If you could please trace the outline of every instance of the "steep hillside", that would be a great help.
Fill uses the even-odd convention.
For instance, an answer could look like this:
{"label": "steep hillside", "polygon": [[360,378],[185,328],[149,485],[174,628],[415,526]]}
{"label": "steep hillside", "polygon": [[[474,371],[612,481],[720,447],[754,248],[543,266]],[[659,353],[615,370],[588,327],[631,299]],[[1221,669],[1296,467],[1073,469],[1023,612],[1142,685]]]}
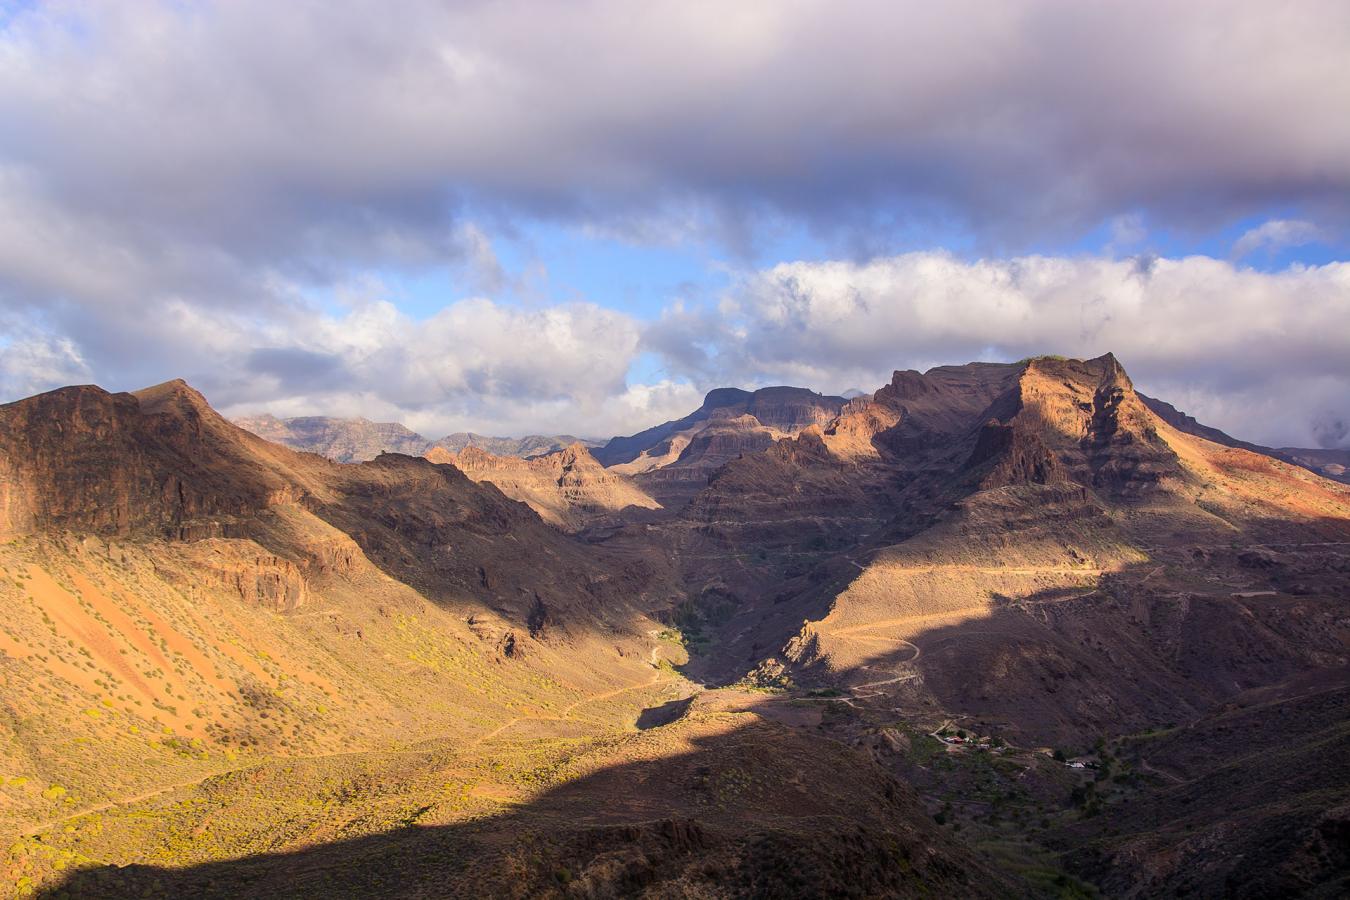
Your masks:
{"label": "steep hillside", "polygon": [[134,394],[110,394],[91,387],[65,389],[0,408],[0,558],[6,705],[6,818],[20,823],[110,800],[148,786],[233,765],[241,754],[316,752],[489,731],[517,709],[545,707],[639,677],[652,646],[637,602],[655,584],[651,567],[610,561],[569,541],[523,506],[447,467],[400,455],[348,467],[267,442],[225,422],[190,388],[176,381]]}
{"label": "steep hillside", "polygon": [[[869,402],[854,404],[820,434],[809,432],[770,453],[728,464],[682,515],[685,524],[699,524],[692,545],[753,546],[781,555],[744,580],[726,629],[733,634],[705,663],[744,667],[743,647],[783,645],[786,658],[808,671],[868,680],[864,667],[914,657],[894,671],[907,690],[923,690],[947,709],[977,708],[976,698],[1044,697],[1042,713],[1028,708],[1017,724],[1043,741],[1147,712],[1133,703],[1185,703],[1190,689],[1154,685],[1148,695],[1134,687],[1147,672],[1177,670],[1166,644],[1114,646],[1091,663],[1082,656],[1078,629],[1103,627],[1123,641],[1132,636],[1109,611],[1148,574],[1148,603],[1162,603],[1177,590],[1195,597],[1209,568],[1236,591],[1269,589],[1259,566],[1234,579],[1232,554],[1215,555],[1219,548],[1275,541],[1301,547],[1350,538],[1350,493],[1288,464],[1179,433],[1148,411],[1114,358],[1083,362],[1039,358],[1024,364],[901,373]],[[1337,653],[1336,608],[1326,595],[1309,626],[1323,631],[1322,652]],[[1167,579],[1165,565],[1195,546],[1210,554],[1182,578]],[[1000,656],[1003,684],[971,680],[983,668],[965,665],[987,652]],[[1064,688],[1075,683],[1098,700],[1118,694],[1097,709],[1065,703]],[[930,635],[969,649],[923,656],[917,638]],[[786,643],[766,629],[766,623],[808,620]],[[1235,601],[1227,612],[1236,627],[1257,626],[1247,604]],[[1313,664],[1304,634],[1285,635],[1293,656]],[[1077,675],[1047,697],[1046,667]],[[696,564],[685,567],[696,578],[728,579]],[[1324,591],[1309,566],[1306,599]],[[1002,642],[973,637],[992,629]],[[1124,665],[1141,674],[1120,679]],[[801,567],[815,553],[814,571]]]}
{"label": "steep hillside", "polygon": [[[606,470],[579,445],[524,461],[470,449],[342,464],[266,441],[227,423],[181,381],[126,395],[71,387],[0,408],[0,821],[3,869],[21,893],[42,885],[80,895],[369,896],[402,891],[515,896],[779,896],[803,893],[1078,896],[1095,884],[1111,895],[1315,892],[1345,882],[1342,682],[1350,664],[1350,489],[1286,462],[1175,428],[1140,397],[1112,356],[898,371],[884,388],[824,411],[802,395],[725,393],[703,417]],[[679,510],[657,509],[640,487],[689,472]],[[659,459],[634,485],[623,468]]]}
{"label": "steep hillside", "polygon": [[471,446],[457,453],[450,453],[438,446],[428,451],[426,457],[433,462],[452,464],[475,482],[490,482],[509,497],[526,504],[548,522],[568,531],[576,531],[629,509],[659,509],[660,505],[625,476],[602,467],[582,444],[576,443],[563,449],[528,459],[495,455]]}
{"label": "steep hillside", "polygon": [[1204,425],[1167,402],[1140,394],[1140,399],[1160,418],[1179,431],[1204,438],[1217,444],[1244,449],[1274,457],[1301,467],[1327,478],[1350,484],[1350,449],[1271,448],[1236,439],[1217,429]]}
{"label": "steep hillside", "polygon": [[[1346,860],[1309,859],[1349,798],[1343,779],[1308,777],[1286,816],[1259,809],[1259,792],[1244,806],[1222,806],[1196,789],[1184,808],[1168,808],[1164,785],[1149,779],[1097,783],[1095,794],[1039,747],[1083,755],[1106,739],[1204,722],[1243,698],[1322,682],[1350,662],[1345,598],[1350,590],[1350,490],[1289,463],[1178,431],[1152,412],[1110,355],[1085,361],[1050,358],[899,373],[871,398],[852,400],[835,421],[726,464],[662,532],[691,597],[673,617],[696,654],[689,668],[709,679],[794,687],[809,696],[838,697],[836,727],[933,791],[932,797],[981,839],[1007,841],[1000,804],[1015,797],[1026,855],[1067,853],[1083,873],[1128,895],[1141,865],[1165,871],[1154,884],[1215,893],[1246,850],[1312,885],[1343,876]],[[1083,843],[1116,834],[1117,820],[1080,828],[1107,803],[1145,804],[1151,832],[1089,854]],[[1235,783],[1273,784],[1272,772],[1253,767],[1239,741],[1210,744],[1212,768]],[[993,767],[957,740],[957,729],[998,739],[1006,760]],[[1167,849],[1179,828],[1212,818],[1219,823],[1175,859]],[[1287,707],[1291,734],[1319,728],[1303,707]],[[944,761],[945,781],[923,763],[936,751]],[[1243,836],[1229,848],[1217,843],[1224,826]],[[1281,843],[1276,835],[1292,826],[1304,837]],[[1047,823],[1043,838],[1025,824],[1034,817]]]}

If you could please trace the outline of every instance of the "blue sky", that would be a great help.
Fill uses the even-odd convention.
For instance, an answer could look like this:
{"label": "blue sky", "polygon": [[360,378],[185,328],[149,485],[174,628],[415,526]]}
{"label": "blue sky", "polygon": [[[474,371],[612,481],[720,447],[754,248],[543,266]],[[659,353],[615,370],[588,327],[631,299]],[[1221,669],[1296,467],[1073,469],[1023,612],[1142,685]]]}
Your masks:
{"label": "blue sky", "polygon": [[1350,225],[1350,14],[1338,0],[1100,4],[948,2],[748,3],[591,1],[578,11],[524,0],[472,5],[408,0],[394,16],[374,0],[55,2],[0,4],[0,354],[0,400],[79,381],[120,389],[185,376],[227,413],[367,415],[428,431],[625,433],[686,412],[713,386],[794,383],[823,390],[876,389],[894,369],[1041,353],[1118,353],[1139,385],[1240,436],[1279,444],[1343,443],[1350,428],[1350,270],[1345,263]]}
{"label": "blue sky", "polygon": [[[613,236],[596,236],[563,224],[530,222],[494,242],[497,257],[505,271],[526,282],[521,286],[508,284],[494,295],[523,305],[584,299],[645,318],[654,318],[675,298],[697,303],[714,300],[729,288],[735,270],[752,270],[794,260],[867,259],[851,255],[848,239],[828,241],[812,237],[801,229],[768,237],[746,254],[705,241],[687,240],[656,244],[629,242]],[[1272,220],[1304,220],[1298,209],[1280,208],[1248,216],[1204,232],[1180,232],[1170,229],[1147,229],[1136,239],[1123,243],[1114,224],[1108,221],[1072,240],[1031,242],[1022,253],[1051,256],[1128,256],[1147,254],[1176,258],[1194,255],[1233,260],[1233,246],[1242,236]],[[430,317],[448,302],[481,294],[481,286],[464,266],[454,265],[414,273],[392,268],[378,273],[390,286],[390,295],[401,309],[416,317]],[[1345,244],[1329,234],[1290,246],[1262,247],[1234,261],[1261,272],[1276,272],[1294,265],[1318,266],[1345,258]],[[891,243],[892,252],[942,249],[970,262],[980,258],[968,235],[955,231]],[[545,274],[529,275],[540,266]]]}

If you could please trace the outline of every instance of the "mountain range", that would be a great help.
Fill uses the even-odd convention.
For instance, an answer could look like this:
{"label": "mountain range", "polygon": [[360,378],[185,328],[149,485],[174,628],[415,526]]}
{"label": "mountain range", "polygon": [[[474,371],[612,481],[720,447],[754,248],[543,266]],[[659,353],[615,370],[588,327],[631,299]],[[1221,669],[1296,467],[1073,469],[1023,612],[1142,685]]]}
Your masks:
{"label": "mountain range", "polygon": [[315,416],[280,419],[269,414],[236,418],[235,424],[261,437],[296,449],[317,453],[338,462],[358,462],[370,460],[385,452],[423,455],[435,447],[454,454],[470,446],[501,456],[529,457],[560,450],[573,444],[596,446],[599,442],[577,438],[570,435],[529,435],[521,438],[491,437],[468,432],[456,432],[435,440],[430,440],[398,423],[376,423],[363,418],[342,418]]}
{"label": "mountain range", "polygon": [[123,395],[73,386],[0,407],[0,799],[1,865],[15,891],[50,896],[1044,896],[1340,896],[1350,888],[1350,494],[1333,455],[1245,445],[1139,393],[1110,354],[1086,361],[1049,357],[898,372],[875,392],[845,399],[794,388],[713,391],[690,416],[589,448],[575,441],[522,459],[472,446],[434,447],[400,426],[285,423],[286,441],[263,440],[276,420],[229,423],[182,381]]}

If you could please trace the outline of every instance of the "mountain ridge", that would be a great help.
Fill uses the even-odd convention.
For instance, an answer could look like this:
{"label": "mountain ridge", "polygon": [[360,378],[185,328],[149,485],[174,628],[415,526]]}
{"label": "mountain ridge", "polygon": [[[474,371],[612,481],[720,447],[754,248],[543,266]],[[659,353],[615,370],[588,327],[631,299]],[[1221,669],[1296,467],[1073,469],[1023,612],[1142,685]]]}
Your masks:
{"label": "mountain ridge", "polygon": [[420,456],[437,447],[452,453],[471,446],[478,447],[496,455],[528,457],[560,450],[574,443],[593,446],[600,442],[568,435],[529,435],[519,438],[485,436],[471,432],[456,432],[435,440],[426,438],[398,423],[371,421],[362,417],[350,418],[309,416],[280,419],[270,414],[236,417],[234,423],[268,440],[301,450],[317,453],[338,462],[367,462],[385,451]]}

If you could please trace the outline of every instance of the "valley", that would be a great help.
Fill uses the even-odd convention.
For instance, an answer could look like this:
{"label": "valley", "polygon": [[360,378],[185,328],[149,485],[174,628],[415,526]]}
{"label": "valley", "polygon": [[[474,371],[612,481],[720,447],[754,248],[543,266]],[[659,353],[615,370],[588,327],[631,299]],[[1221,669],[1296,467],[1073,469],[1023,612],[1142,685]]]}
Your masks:
{"label": "valley", "polygon": [[630,437],[501,457],[482,447],[404,446],[406,430],[324,426],[324,447],[369,458],[347,463],[268,441],[225,420],[182,381],[123,395],[74,386],[0,407],[0,841],[5,889],[16,896],[991,896],[1334,896],[1350,883],[1347,705],[1350,700],[1350,488],[1282,458],[1217,440],[1139,394],[1111,355],[1085,361],[1048,357],[901,372],[875,393],[847,400],[793,388],[712,391],[696,413]]}

